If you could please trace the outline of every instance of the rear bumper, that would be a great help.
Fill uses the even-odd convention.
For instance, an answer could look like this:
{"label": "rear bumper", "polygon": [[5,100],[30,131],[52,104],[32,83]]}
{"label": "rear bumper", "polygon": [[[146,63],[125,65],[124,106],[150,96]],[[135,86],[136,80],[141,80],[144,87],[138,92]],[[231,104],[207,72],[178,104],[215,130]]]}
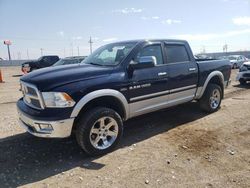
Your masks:
{"label": "rear bumper", "polygon": [[74,121],[74,118],[65,119],[61,120],[54,121],[36,120],[27,116],[19,109],[18,108],[19,121],[21,126],[24,127],[25,130],[31,134],[38,137],[51,138],[62,138],[69,137],[71,134],[72,129]]}

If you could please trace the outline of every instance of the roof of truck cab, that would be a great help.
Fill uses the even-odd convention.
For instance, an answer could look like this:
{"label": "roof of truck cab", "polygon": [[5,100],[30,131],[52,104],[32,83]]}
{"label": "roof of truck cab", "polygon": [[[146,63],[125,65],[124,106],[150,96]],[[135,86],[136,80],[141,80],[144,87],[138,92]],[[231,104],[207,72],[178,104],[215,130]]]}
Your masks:
{"label": "roof of truck cab", "polygon": [[145,42],[166,42],[181,43],[187,43],[187,41],[185,40],[169,39],[138,39],[136,40],[128,40],[122,41],[112,42],[115,43],[123,43],[132,42],[136,43]]}

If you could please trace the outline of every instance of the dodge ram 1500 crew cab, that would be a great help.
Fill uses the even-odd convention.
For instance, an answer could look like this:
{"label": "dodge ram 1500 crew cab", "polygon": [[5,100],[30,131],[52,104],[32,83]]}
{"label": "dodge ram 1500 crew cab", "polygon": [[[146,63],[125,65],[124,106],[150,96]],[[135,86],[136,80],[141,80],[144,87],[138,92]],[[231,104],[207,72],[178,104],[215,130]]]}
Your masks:
{"label": "dodge ram 1500 crew cab", "polygon": [[176,40],[135,40],[108,44],[98,49],[80,64],[75,65],[51,67],[35,71],[20,78],[21,88],[24,96],[17,103],[20,120],[21,125],[31,134],[40,137],[69,137],[72,133],[76,133],[76,138],[81,148],[91,155],[97,155],[104,154],[111,151],[117,145],[121,138],[123,133],[123,122],[136,116],[195,100],[199,102],[202,109],[208,112],[214,112],[219,109],[224,92],[224,87],[228,85],[231,72],[231,63],[227,60],[195,60],[189,45],[186,41]]}

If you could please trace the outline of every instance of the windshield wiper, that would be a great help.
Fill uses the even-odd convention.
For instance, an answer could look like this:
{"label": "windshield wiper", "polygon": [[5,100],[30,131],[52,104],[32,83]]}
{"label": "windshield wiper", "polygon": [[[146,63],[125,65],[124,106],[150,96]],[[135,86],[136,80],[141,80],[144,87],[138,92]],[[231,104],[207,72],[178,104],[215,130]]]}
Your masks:
{"label": "windshield wiper", "polygon": [[86,63],[88,64],[100,66],[104,66],[102,65],[97,63],[91,62],[90,63]]}

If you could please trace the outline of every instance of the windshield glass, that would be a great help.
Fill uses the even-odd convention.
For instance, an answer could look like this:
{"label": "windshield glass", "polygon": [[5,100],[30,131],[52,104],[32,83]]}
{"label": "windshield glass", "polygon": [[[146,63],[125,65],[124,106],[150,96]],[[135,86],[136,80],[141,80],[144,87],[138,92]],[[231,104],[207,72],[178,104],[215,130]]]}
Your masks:
{"label": "windshield glass", "polygon": [[53,66],[65,65],[72,64],[76,64],[81,62],[84,58],[80,58],[78,59],[61,59],[54,64]]}
{"label": "windshield glass", "polygon": [[42,55],[39,59],[38,57],[38,61],[42,60],[43,58],[43,57]]}
{"label": "windshield glass", "polygon": [[228,59],[231,60],[236,60],[238,58],[234,56],[229,56]]}
{"label": "windshield glass", "polygon": [[82,63],[98,65],[103,66],[114,66],[119,64],[128,54],[136,44],[135,42],[128,42],[126,43],[119,43],[109,44],[102,47],[101,47],[92,53],[94,54],[92,54],[82,61]]}

